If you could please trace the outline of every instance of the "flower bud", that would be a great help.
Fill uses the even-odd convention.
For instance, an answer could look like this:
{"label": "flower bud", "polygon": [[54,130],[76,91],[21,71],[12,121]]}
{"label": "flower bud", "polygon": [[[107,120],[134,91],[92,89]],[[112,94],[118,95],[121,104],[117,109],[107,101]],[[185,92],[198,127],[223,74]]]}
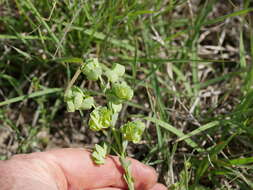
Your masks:
{"label": "flower bud", "polygon": [[124,139],[130,141],[132,141],[134,143],[138,143],[141,139],[141,137],[145,129],[145,124],[139,120],[133,122],[129,122],[124,125],[120,128],[120,130],[122,134]]}
{"label": "flower bud", "polygon": [[89,125],[91,130],[96,131],[97,131],[110,127],[112,119],[112,111],[110,110],[106,107],[97,107],[91,112],[90,116]]}
{"label": "flower bud", "polygon": [[102,73],[102,69],[99,63],[97,58],[91,58],[87,60],[85,64],[83,64],[82,68],[81,66],[81,71],[82,71],[85,76],[86,74],[87,79],[90,80],[96,81],[97,80],[101,77]]}

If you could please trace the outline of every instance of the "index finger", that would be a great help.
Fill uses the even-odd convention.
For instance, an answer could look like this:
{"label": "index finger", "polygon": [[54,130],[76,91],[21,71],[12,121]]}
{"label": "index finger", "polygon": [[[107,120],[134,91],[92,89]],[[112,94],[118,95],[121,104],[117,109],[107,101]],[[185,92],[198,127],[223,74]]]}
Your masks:
{"label": "index finger", "polygon": [[[61,169],[64,174],[69,185],[74,189],[90,189],[108,187],[113,187],[127,189],[127,185],[123,177],[124,171],[119,161],[118,157],[114,156],[108,156],[104,165],[97,165],[92,161],[90,156],[90,152],[83,149],[75,149],[69,148],[67,149],[62,149],[54,150],[42,153],[34,153],[32,157],[39,157],[48,161],[56,163]],[[156,184],[157,179],[157,175],[154,169],[143,164],[138,161],[133,159],[129,159],[131,162],[131,168],[132,174],[134,181],[135,189],[148,190]]]}

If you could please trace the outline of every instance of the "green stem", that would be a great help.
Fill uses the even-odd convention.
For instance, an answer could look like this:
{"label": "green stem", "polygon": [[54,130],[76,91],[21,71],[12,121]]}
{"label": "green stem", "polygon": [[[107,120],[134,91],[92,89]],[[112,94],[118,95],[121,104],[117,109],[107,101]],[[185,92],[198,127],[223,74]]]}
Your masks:
{"label": "green stem", "polygon": [[[124,178],[128,186],[128,189],[130,190],[134,190],[134,183],[130,168],[131,164],[126,158],[126,151],[128,143],[128,141],[124,140],[121,144],[121,140],[120,137],[115,128],[116,123],[118,119],[119,114],[118,113],[114,113],[112,117],[112,131],[114,138],[115,139],[118,146],[118,152],[120,152],[120,160],[121,164],[125,171]],[[109,104],[110,109],[112,109],[112,106]]]}
{"label": "green stem", "polygon": [[118,148],[118,152],[121,152],[122,151],[122,147],[120,138],[118,134],[117,133],[116,129],[113,127],[112,129],[112,133],[114,138],[116,141]]}
{"label": "green stem", "polygon": [[130,169],[131,163],[130,161],[126,159],[126,155],[123,153],[120,157],[120,161],[122,166],[123,166],[125,172],[124,177],[125,180],[128,186],[128,189],[130,190],[134,190],[134,182],[131,172],[131,167]]}

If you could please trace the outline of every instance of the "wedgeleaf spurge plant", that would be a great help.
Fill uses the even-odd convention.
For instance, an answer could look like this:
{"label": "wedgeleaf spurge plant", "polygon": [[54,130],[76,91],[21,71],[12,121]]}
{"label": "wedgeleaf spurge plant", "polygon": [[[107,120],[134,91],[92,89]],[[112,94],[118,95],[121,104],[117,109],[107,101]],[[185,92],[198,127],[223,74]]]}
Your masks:
{"label": "wedgeleaf spurge plant", "polygon": [[[81,111],[94,109],[91,111],[88,124],[90,129],[96,132],[101,131],[107,136],[108,142],[103,142],[103,146],[96,144],[91,156],[95,164],[105,164],[106,156],[112,151],[118,155],[121,163],[125,171],[124,178],[130,190],[134,190],[134,182],[131,173],[130,162],[126,159],[127,155],[126,149],[129,141],[136,143],[140,142],[143,133],[145,129],[144,123],[139,120],[130,121],[120,127],[116,125],[119,113],[122,108],[122,104],[132,99],[134,92],[124,79],[125,67],[117,63],[113,64],[112,68],[108,68],[100,63],[97,58],[90,58],[81,64],[69,84],[64,95],[64,100],[66,103],[68,112]],[[77,86],[74,86],[75,81],[81,73],[89,80],[98,82],[102,93],[106,96],[107,105],[97,105],[94,97],[90,94],[88,89],[83,89]]]}

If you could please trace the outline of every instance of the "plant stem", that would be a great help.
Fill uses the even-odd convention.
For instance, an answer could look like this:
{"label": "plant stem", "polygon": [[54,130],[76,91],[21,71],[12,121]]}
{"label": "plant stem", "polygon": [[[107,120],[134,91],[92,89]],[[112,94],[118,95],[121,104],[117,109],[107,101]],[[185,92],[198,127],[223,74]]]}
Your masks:
{"label": "plant stem", "polygon": [[71,80],[68,84],[67,89],[66,87],[65,93],[71,88],[77,79],[78,77],[81,73],[81,67],[78,67],[78,68]]}
{"label": "plant stem", "polygon": [[130,190],[134,190],[134,182],[131,172],[131,170],[130,165],[131,167],[131,162],[126,159],[126,157],[125,153],[122,153],[120,157],[120,161],[122,166],[123,166],[125,172],[124,177],[125,180],[128,186],[128,189]]}

